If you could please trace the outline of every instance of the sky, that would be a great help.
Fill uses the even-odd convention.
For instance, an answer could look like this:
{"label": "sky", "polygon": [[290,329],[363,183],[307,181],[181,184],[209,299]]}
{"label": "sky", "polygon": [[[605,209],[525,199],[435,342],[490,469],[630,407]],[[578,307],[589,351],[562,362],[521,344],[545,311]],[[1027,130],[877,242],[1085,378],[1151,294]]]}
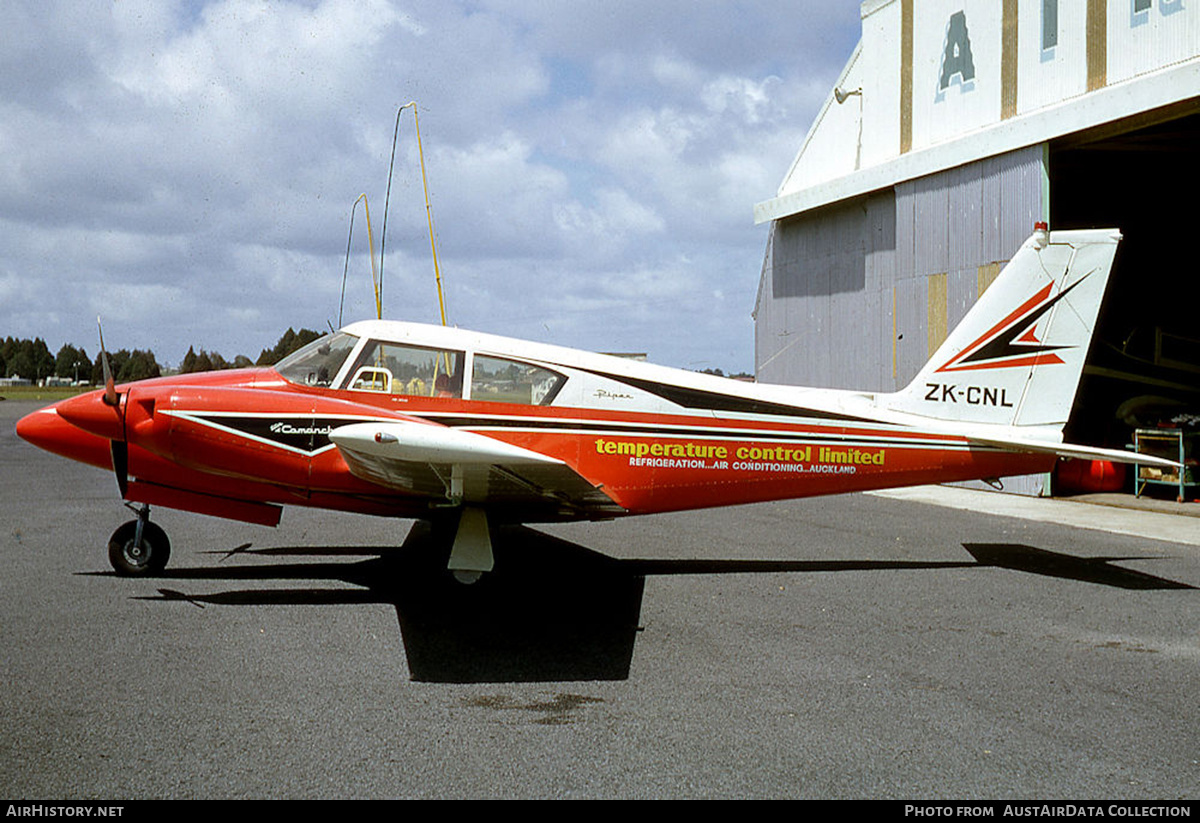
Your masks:
{"label": "sky", "polygon": [[188,347],[255,358],[289,327],[321,329],[375,316],[366,220],[359,205],[347,263],[348,233],[356,197],[366,193],[377,253],[384,242],[383,317],[436,324],[439,314],[412,110],[402,113],[384,241],[384,206],[397,109],[416,100],[448,322],[459,327],[593,350],[646,352],[651,361],[685,368],[753,371],[753,309],[769,229],[753,222],[753,204],[772,198],[861,33],[858,0],[777,0],[750,2],[583,0],[362,0],[167,2],[163,0],[0,3],[0,324],[0,337],[42,337],[54,352],[66,342],[95,352],[98,315],[109,348],[152,349],[162,364],[178,365]]}

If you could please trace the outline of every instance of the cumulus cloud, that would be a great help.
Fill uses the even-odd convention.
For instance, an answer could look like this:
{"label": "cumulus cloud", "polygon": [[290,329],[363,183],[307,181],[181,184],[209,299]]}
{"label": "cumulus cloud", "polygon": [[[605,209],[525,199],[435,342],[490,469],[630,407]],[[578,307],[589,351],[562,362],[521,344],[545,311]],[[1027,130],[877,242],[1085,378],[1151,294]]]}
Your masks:
{"label": "cumulus cloud", "polygon": [[[751,309],[767,234],[751,220],[752,203],[772,196],[824,95],[859,37],[858,4],[603,2],[356,0],[68,3],[0,5],[6,48],[0,51],[0,334],[90,345],[96,312],[114,319],[111,346],[154,349],[162,361],[178,361],[190,344],[231,356],[270,346],[287,326],[323,327],[337,318],[348,226],[355,197],[368,193],[378,252],[396,107],[416,99],[451,323],[604,350],[642,349],[661,362],[749,368],[752,345]],[[388,214],[386,312],[393,318],[434,322],[437,318],[422,184],[411,111],[403,116]],[[371,312],[365,225],[356,221],[345,319]]]}

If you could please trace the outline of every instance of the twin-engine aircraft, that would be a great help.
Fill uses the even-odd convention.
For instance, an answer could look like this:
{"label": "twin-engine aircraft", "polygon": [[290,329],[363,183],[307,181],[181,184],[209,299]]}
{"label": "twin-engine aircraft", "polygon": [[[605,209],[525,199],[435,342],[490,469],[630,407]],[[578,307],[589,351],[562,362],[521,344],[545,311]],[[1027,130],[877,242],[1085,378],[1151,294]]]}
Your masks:
{"label": "twin-engine aircraft", "polygon": [[1047,232],[1041,224],[910,384],[898,393],[875,393],[750,384],[608,356],[444,327],[381,321],[356,322],[293,353],[275,367],[183,375],[114,386],[60,402],[20,419],[17,434],[48,451],[115,472],[121,494],[139,516],[116,530],[109,543],[110,560],[119,574],[160,574],[170,553],[167,535],[148,518],[151,505],[276,526],[286,504],[447,523],[450,570],[468,582],[494,567],[489,528],[502,523],[597,519],[911,485],[1046,472],[1061,457],[1134,461],[1128,452],[1062,443],[1063,435],[1120,236],[1116,230]]}

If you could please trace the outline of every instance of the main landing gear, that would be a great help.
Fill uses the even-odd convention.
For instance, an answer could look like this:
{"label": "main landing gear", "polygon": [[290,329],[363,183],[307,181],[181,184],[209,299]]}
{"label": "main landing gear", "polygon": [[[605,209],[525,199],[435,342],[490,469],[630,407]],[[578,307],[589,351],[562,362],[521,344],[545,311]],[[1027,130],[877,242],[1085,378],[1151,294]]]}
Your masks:
{"label": "main landing gear", "polygon": [[125,503],[137,515],[137,519],[127,522],[115,530],[110,538],[108,546],[110,563],[118,574],[124,576],[152,576],[160,574],[166,566],[170,552],[170,544],[165,531],[149,520],[149,505],[137,506]]}

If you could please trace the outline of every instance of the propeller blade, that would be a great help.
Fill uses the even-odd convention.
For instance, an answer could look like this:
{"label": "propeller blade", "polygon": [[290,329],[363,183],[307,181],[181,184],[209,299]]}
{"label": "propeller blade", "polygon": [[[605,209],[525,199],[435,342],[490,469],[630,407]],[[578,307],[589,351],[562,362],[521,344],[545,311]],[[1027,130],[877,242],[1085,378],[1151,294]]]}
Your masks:
{"label": "propeller blade", "polygon": [[104,344],[102,332],[102,327],[99,315],[97,321],[99,334],[100,352],[105,388],[104,400],[105,404],[114,407],[118,405],[119,399],[115,387],[115,381],[113,377],[109,360]]}

